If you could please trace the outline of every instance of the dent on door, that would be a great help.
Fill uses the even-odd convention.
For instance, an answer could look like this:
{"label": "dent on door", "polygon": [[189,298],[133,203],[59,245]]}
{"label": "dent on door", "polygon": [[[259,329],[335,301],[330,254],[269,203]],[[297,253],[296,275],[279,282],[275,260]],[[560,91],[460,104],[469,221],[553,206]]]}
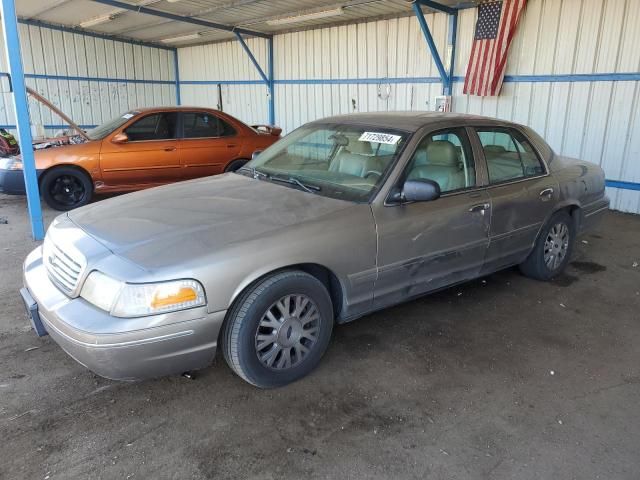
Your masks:
{"label": "dent on door", "polygon": [[488,243],[490,219],[490,199],[485,191],[477,191],[442,197],[436,201],[378,208],[375,212],[379,235],[379,270],[374,293],[374,303],[379,306],[399,302],[408,298],[476,277],[481,270]]}

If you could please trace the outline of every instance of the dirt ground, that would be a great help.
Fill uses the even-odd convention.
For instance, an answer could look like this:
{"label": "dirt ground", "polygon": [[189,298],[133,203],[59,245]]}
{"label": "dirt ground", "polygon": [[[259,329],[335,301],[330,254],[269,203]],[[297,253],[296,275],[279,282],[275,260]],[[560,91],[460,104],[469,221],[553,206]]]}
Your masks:
{"label": "dirt ground", "polygon": [[[524,279],[515,268],[339,326],[331,345],[319,368],[304,380],[279,390],[259,391],[232,374],[220,357],[194,380],[172,377],[138,383],[121,383],[100,379],[73,361],[49,338],[40,339],[30,330],[18,292],[21,282],[21,262],[35,244],[30,238],[24,199],[0,195],[0,215],[10,223],[0,225],[0,473],[1,479],[150,478],[174,479],[227,478],[284,479],[288,478],[393,479],[638,479],[640,466],[640,265],[640,217],[610,212],[598,230],[581,238],[567,273],[550,284]],[[49,222],[55,214],[47,210],[44,215]]]}

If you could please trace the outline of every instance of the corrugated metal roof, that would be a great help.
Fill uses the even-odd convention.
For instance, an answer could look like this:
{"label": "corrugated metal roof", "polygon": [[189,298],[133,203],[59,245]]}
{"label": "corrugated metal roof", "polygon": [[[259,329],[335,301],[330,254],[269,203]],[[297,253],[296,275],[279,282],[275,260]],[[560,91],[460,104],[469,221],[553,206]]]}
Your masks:
{"label": "corrugated metal roof", "polygon": [[[355,22],[369,19],[411,14],[411,0],[188,0],[123,0],[127,4],[147,7],[177,15],[195,18],[265,33],[278,33],[348,22]],[[18,14],[22,19],[33,20],[78,28],[86,21],[111,15],[110,19],[86,28],[88,31],[148,42],[159,42],[165,39],[199,33],[199,38],[173,43],[174,46],[185,46],[218,41],[233,38],[233,33],[220,30],[216,30],[178,21],[169,20],[133,11],[125,10],[87,0],[20,0],[16,5]],[[342,14],[312,19],[306,18],[282,24],[272,24],[276,20],[332,10],[342,8]],[[449,6],[466,6],[477,1],[439,0],[441,4]]]}

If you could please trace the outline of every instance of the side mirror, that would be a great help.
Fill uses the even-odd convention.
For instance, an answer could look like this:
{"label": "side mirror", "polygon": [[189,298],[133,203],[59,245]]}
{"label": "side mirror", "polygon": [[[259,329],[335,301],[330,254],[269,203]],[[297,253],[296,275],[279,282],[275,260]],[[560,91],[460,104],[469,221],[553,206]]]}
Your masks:
{"label": "side mirror", "polygon": [[440,197],[441,193],[439,184],[433,180],[425,179],[414,179],[412,180],[406,180],[403,186],[402,196],[404,201],[413,202],[425,202],[434,200]]}
{"label": "side mirror", "polygon": [[257,158],[260,154],[261,153],[263,152],[260,151],[254,151],[251,157],[251,160],[253,160]]}
{"label": "side mirror", "polygon": [[129,139],[128,135],[124,132],[119,132],[111,139],[112,143],[121,144],[126,143],[130,140]]}
{"label": "side mirror", "polygon": [[280,136],[282,132],[282,128],[273,126],[271,129],[271,135],[274,136]]}

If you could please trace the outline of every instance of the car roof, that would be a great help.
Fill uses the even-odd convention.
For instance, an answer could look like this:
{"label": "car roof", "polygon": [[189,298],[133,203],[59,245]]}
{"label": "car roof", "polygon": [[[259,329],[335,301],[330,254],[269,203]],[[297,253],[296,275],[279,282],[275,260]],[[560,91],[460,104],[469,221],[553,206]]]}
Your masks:
{"label": "car roof", "polygon": [[330,123],[362,125],[385,128],[393,128],[413,132],[425,126],[434,125],[445,124],[452,127],[472,124],[476,124],[507,126],[514,125],[513,123],[492,118],[475,115],[456,113],[429,112],[423,111],[395,111],[393,112],[380,112],[356,113],[333,116],[317,120],[310,123]]}

